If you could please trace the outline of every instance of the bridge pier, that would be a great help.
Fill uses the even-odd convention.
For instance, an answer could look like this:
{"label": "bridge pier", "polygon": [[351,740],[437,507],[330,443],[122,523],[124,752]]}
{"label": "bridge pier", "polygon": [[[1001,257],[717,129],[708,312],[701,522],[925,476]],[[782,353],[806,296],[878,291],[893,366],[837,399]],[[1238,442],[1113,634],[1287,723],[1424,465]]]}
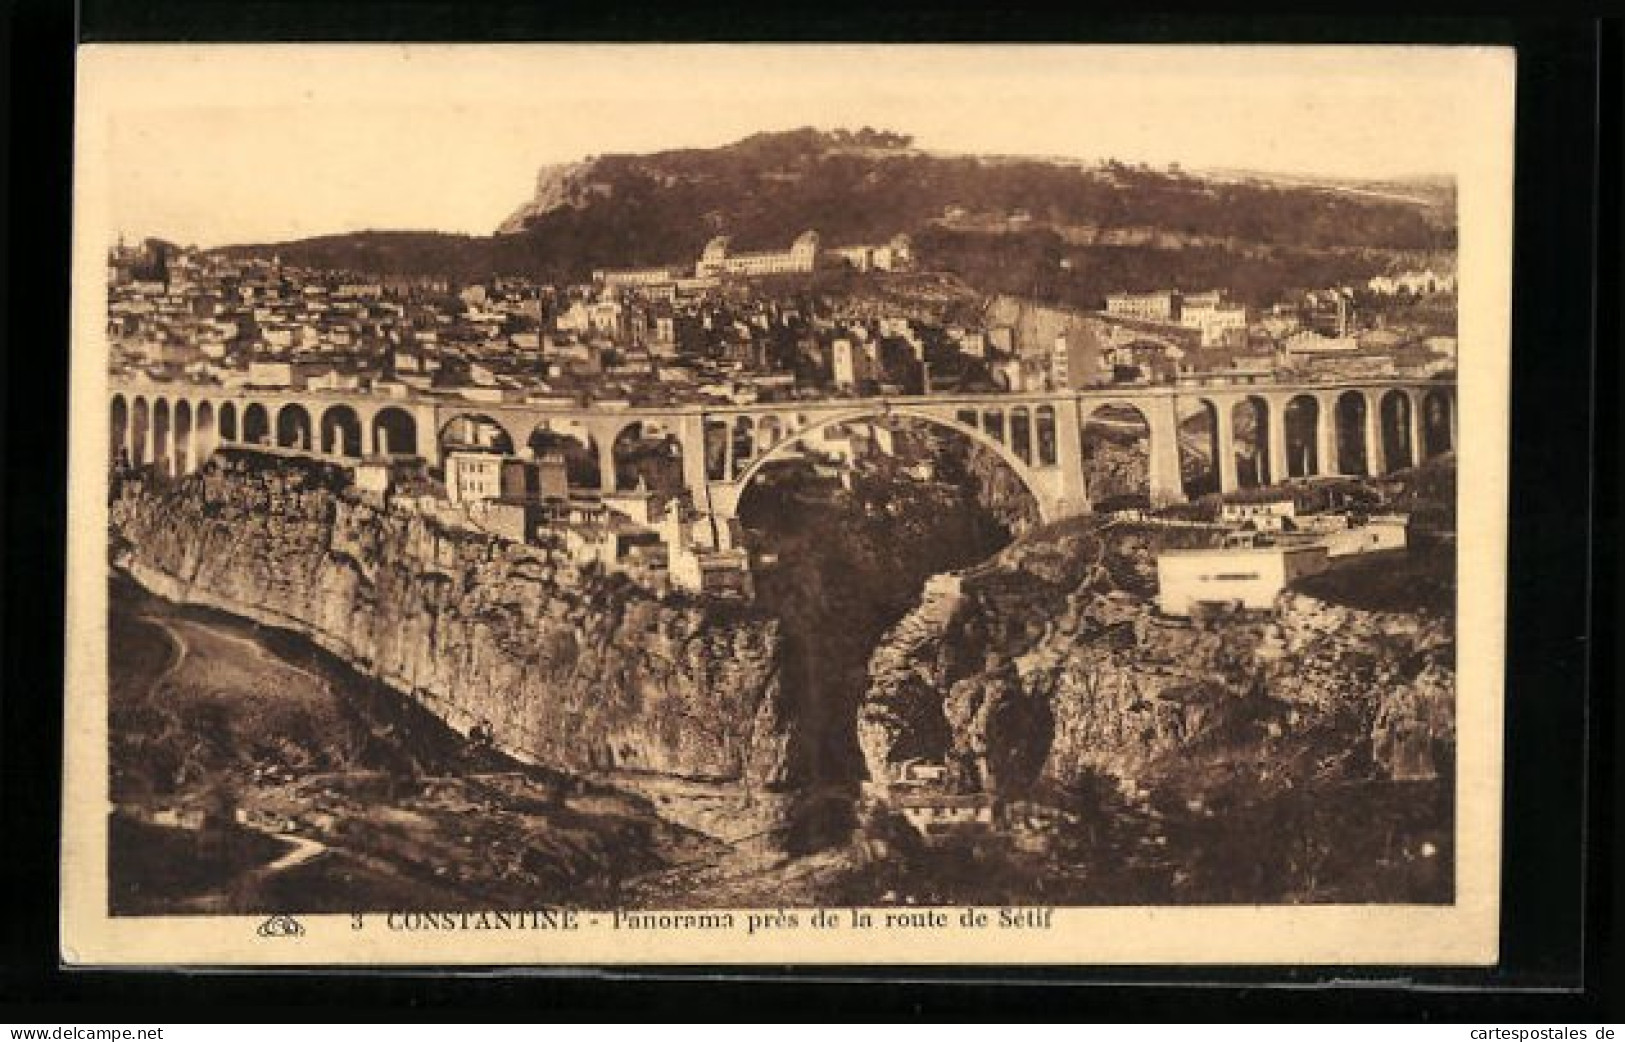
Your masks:
{"label": "bridge pier", "polygon": [[1268,481],[1260,483],[1273,486],[1285,483],[1290,475],[1285,424],[1287,399],[1271,396],[1264,398],[1265,407],[1263,413],[1267,418],[1265,422],[1267,433],[1267,459]]}
{"label": "bridge pier", "polygon": [[1423,406],[1423,396],[1412,388],[1402,392],[1406,402],[1412,466],[1419,467],[1426,459],[1425,417]]}
{"label": "bridge pier", "polygon": [[1381,413],[1382,409],[1380,393],[1363,392],[1365,403],[1365,420],[1366,464],[1367,476],[1379,477],[1387,473],[1387,463],[1383,435]]}
{"label": "bridge pier", "polygon": [[1320,476],[1330,476],[1339,474],[1336,404],[1336,395],[1316,395],[1314,399],[1316,406],[1316,432],[1317,438],[1315,475]]}
{"label": "bridge pier", "polygon": [[1052,507],[1055,520],[1087,513],[1091,510],[1089,491],[1086,486],[1082,448],[1082,424],[1080,403],[1072,401],[1058,403],[1055,409],[1056,485]]}
{"label": "bridge pier", "polygon": [[1233,492],[1239,487],[1235,445],[1234,420],[1234,402],[1229,400],[1215,400],[1210,402],[1213,408],[1215,429],[1215,468],[1219,490],[1223,495]]}
{"label": "bridge pier", "polygon": [[1146,407],[1149,431],[1148,460],[1149,498],[1154,507],[1185,502],[1179,455],[1177,410],[1172,396],[1164,396]]}

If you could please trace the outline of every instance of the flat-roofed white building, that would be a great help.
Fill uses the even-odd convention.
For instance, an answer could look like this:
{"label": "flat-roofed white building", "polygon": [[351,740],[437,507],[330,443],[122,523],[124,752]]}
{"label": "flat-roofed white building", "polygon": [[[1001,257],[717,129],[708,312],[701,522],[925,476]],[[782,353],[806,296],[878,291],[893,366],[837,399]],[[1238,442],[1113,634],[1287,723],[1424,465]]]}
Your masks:
{"label": "flat-roofed white building", "polygon": [[1189,617],[1194,607],[1201,604],[1236,606],[1249,610],[1271,610],[1280,591],[1297,578],[1321,573],[1327,568],[1328,551],[1324,545],[1281,546],[1211,549],[1165,550],[1158,557],[1158,608],[1164,615]]}

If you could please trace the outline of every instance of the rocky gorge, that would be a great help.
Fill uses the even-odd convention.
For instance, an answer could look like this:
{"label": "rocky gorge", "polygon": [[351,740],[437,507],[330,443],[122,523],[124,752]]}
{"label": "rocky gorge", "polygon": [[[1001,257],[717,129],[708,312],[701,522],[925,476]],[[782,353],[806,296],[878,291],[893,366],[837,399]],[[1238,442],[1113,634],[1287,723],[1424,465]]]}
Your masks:
{"label": "rocky gorge", "polygon": [[[1164,870],[1128,893],[1135,899],[1374,900],[1390,884],[1421,900],[1447,899],[1450,791],[1454,745],[1455,667],[1452,617],[1423,604],[1371,611],[1350,594],[1371,584],[1373,571],[1430,573],[1451,567],[1437,556],[1355,563],[1304,591],[1287,591],[1272,615],[1240,615],[1188,622],[1160,617],[1152,606],[1158,547],[1199,545],[1217,538],[1213,529],[1086,518],[1033,533],[977,568],[935,581],[917,607],[883,638],[870,662],[870,685],[859,709],[858,732],[869,778],[885,783],[911,758],[944,763],[954,789],[995,795],[1006,804],[1071,808],[1081,820],[1117,819],[1152,837]],[[1058,834],[1041,843],[1064,872],[1067,861],[1099,858]],[[1433,861],[1424,882],[1392,880],[1415,861]]]}
{"label": "rocky gorge", "polygon": [[624,582],[597,574],[576,574],[562,549],[522,545],[445,525],[431,515],[386,506],[343,491],[338,477],[320,467],[265,466],[237,459],[174,482],[140,477],[116,482],[111,507],[115,565],[170,602],[210,607],[305,636],[359,670],[421,703],[461,732],[479,728],[506,751],[527,761],[581,773],[620,770],[768,786],[783,782],[794,753],[780,698],[777,627],[772,620],[649,595]]}
{"label": "rocky gorge", "polygon": [[[781,894],[796,871],[809,901],[1168,901],[1449,900],[1455,700],[1452,555],[1429,545],[1398,560],[1353,563],[1283,594],[1274,613],[1172,621],[1154,611],[1155,557],[1160,547],[1205,545],[1220,537],[1211,525],[1088,517],[1037,528],[1019,487],[990,460],[898,433],[896,455],[863,462],[842,482],[791,471],[768,479],[743,510],[753,550],[765,561],[751,606],[656,594],[625,579],[576,568],[560,547],[514,544],[450,523],[433,509],[358,496],[335,470],[227,455],[182,480],[131,473],[114,478],[111,507],[113,565],[168,602],[206,607],[301,636],[465,734],[532,765],[635,792],[649,813],[731,848],[771,833],[756,855],[713,863],[751,865],[748,879],[718,866],[704,894],[658,874],[623,893],[653,907]],[[888,809],[887,786],[907,760],[944,764],[953,791],[990,795],[1002,808],[998,837],[971,850],[922,849]],[[650,871],[672,855],[643,852]]]}

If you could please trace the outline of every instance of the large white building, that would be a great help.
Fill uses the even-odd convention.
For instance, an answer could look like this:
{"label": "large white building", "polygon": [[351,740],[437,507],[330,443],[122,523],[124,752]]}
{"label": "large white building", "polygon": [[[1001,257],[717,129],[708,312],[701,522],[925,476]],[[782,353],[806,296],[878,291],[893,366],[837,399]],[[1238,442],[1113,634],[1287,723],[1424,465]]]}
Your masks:
{"label": "large white building", "polygon": [[1180,303],[1178,320],[1180,325],[1200,331],[1202,346],[1217,346],[1236,339],[1239,334],[1243,339],[1249,324],[1249,315],[1245,306],[1226,302],[1220,290],[1185,297]]}
{"label": "large white building", "polygon": [[819,253],[819,237],[817,232],[809,230],[798,236],[788,251],[744,253],[731,253],[729,236],[717,236],[707,244],[695,266],[695,276],[701,278],[728,275],[754,276],[784,274],[811,273],[816,266]]}
{"label": "large white building", "polygon": [[1147,293],[1124,293],[1108,295],[1106,299],[1106,313],[1115,316],[1157,322],[1172,322],[1176,319],[1178,306],[1177,294],[1172,289]]}
{"label": "large white building", "polygon": [[1326,571],[1329,550],[1322,544],[1208,549],[1164,550],[1158,556],[1158,609],[1165,615],[1187,617],[1198,604],[1237,606],[1249,610],[1271,610],[1280,592],[1294,579]]}

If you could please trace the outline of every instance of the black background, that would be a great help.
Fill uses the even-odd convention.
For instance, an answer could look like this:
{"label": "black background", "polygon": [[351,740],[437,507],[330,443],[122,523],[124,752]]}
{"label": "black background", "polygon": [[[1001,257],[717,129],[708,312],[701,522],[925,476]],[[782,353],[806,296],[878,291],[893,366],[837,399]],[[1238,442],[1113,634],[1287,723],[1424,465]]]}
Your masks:
{"label": "black background", "polygon": [[[367,1019],[773,1018],[1250,1019],[1621,1020],[1607,984],[1625,979],[1613,946],[1621,919],[1615,839],[1622,752],[1616,669],[1619,351],[1620,23],[1581,19],[1182,17],[1092,18],[1061,8],[871,5],[860,12],[825,3],[807,11],[741,3],[624,5],[485,3],[88,0],[78,14],[66,3],[7,0],[0,39],[7,145],[0,157],[7,251],[0,311],[6,324],[0,391],[4,476],[3,789],[0,1018],[11,1022],[332,1019],[346,1012]],[[965,40],[1119,42],[1344,42],[1514,45],[1519,49],[1505,843],[1502,964],[1494,969],[1162,968],[967,970],[741,968],[724,976],[705,970],[465,974],[417,972],[265,973],[78,971],[58,967],[57,931],[72,132],[74,39],[95,40]]]}

